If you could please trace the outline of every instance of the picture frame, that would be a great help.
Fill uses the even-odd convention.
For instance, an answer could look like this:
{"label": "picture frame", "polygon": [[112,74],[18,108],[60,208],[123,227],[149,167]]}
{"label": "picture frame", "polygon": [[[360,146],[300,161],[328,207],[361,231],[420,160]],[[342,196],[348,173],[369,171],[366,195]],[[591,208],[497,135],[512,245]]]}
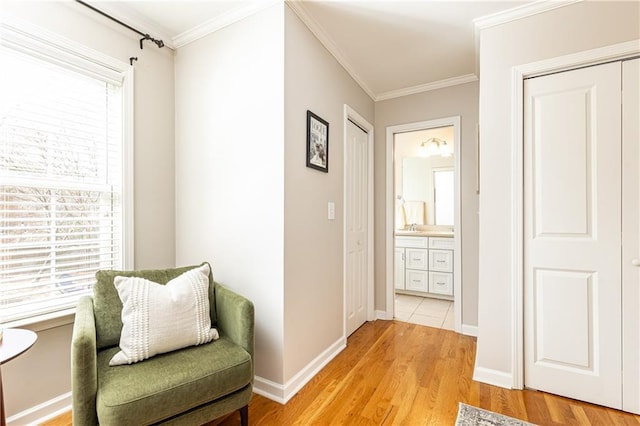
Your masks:
{"label": "picture frame", "polygon": [[309,110],[307,110],[307,127],[306,150],[306,166],[323,172],[328,173],[329,145],[329,123],[318,116]]}

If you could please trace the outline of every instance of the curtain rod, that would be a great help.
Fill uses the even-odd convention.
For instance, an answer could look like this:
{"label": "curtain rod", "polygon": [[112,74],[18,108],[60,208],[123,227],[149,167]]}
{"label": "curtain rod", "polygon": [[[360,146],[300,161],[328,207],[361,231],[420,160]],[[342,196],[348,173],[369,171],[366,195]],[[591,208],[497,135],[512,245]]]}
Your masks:
{"label": "curtain rod", "polygon": [[152,37],[148,34],[144,33],[121,21],[100,10],[89,4],[81,0],[76,0],[76,2],[104,16],[134,32],[144,37],[140,39],[140,49],[143,49],[143,41],[148,40],[154,43],[160,48],[164,47],[164,41],[156,39]]}

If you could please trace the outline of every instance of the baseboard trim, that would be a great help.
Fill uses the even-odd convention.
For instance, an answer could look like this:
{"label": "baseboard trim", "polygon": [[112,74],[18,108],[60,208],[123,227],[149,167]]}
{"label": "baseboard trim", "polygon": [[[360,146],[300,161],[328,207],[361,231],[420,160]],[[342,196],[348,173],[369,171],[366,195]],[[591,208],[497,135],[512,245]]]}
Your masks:
{"label": "baseboard trim", "polygon": [[258,394],[281,404],[285,404],[323,368],[343,350],[346,348],[346,337],[341,337],[302,369],[284,385],[272,381],[258,376],[254,377],[254,387],[253,391]]}
{"label": "baseboard trim", "polygon": [[462,328],[461,330],[463,335],[471,336],[476,337],[478,336],[478,327],[473,325],[462,324]]}
{"label": "baseboard trim", "polygon": [[375,313],[376,319],[385,320],[390,320],[394,318],[389,318],[386,311],[380,310],[376,310]]}
{"label": "baseboard trim", "polygon": [[254,379],[253,392],[264,397],[281,404],[285,404],[284,397],[284,385],[277,383],[259,376],[255,376]]}
{"label": "baseboard trim", "polygon": [[474,370],[473,380],[476,381],[508,389],[512,389],[513,379],[512,375],[508,373],[496,370],[476,366]]}
{"label": "baseboard trim", "polygon": [[71,410],[72,403],[71,392],[68,392],[11,416],[6,419],[7,426],[37,425],[49,420]]}

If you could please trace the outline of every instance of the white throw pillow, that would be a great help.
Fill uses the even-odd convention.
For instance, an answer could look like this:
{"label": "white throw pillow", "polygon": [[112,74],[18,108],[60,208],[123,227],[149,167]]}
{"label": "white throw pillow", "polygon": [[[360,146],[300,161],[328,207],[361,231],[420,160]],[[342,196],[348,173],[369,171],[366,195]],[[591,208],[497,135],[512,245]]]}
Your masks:
{"label": "white throw pillow", "polygon": [[123,304],[122,317],[123,326],[120,339],[120,351],[109,361],[111,366],[135,363],[159,354],[190,346],[207,343],[219,337],[217,330],[211,327],[208,292],[209,284],[209,265],[204,265],[186,272],[163,285],[138,277],[115,277],[114,282],[115,287]]}

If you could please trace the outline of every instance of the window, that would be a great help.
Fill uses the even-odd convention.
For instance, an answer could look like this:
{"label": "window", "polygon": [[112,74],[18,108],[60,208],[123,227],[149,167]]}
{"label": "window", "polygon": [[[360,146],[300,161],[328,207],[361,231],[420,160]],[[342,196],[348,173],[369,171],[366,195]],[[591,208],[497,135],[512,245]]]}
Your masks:
{"label": "window", "polygon": [[433,172],[435,208],[435,225],[454,225],[454,171],[451,169],[440,169]]}
{"label": "window", "polygon": [[2,309],[0,322],[20,319],[67,309],[74,306],[79,297],[92,292],[95,272],[99,269],[124,269],[129,245],[125,240],[128,222],[126,213],[130,210],[125,192],[125,158],[128,153],[125,142],[125,104],[124,75],[106,67],[101,74],[101,65],[50,47],[44,48],[28,39],[29,47],[19,39],[3,38],[0,55],[3,70],[0,85],[0,291]]}

